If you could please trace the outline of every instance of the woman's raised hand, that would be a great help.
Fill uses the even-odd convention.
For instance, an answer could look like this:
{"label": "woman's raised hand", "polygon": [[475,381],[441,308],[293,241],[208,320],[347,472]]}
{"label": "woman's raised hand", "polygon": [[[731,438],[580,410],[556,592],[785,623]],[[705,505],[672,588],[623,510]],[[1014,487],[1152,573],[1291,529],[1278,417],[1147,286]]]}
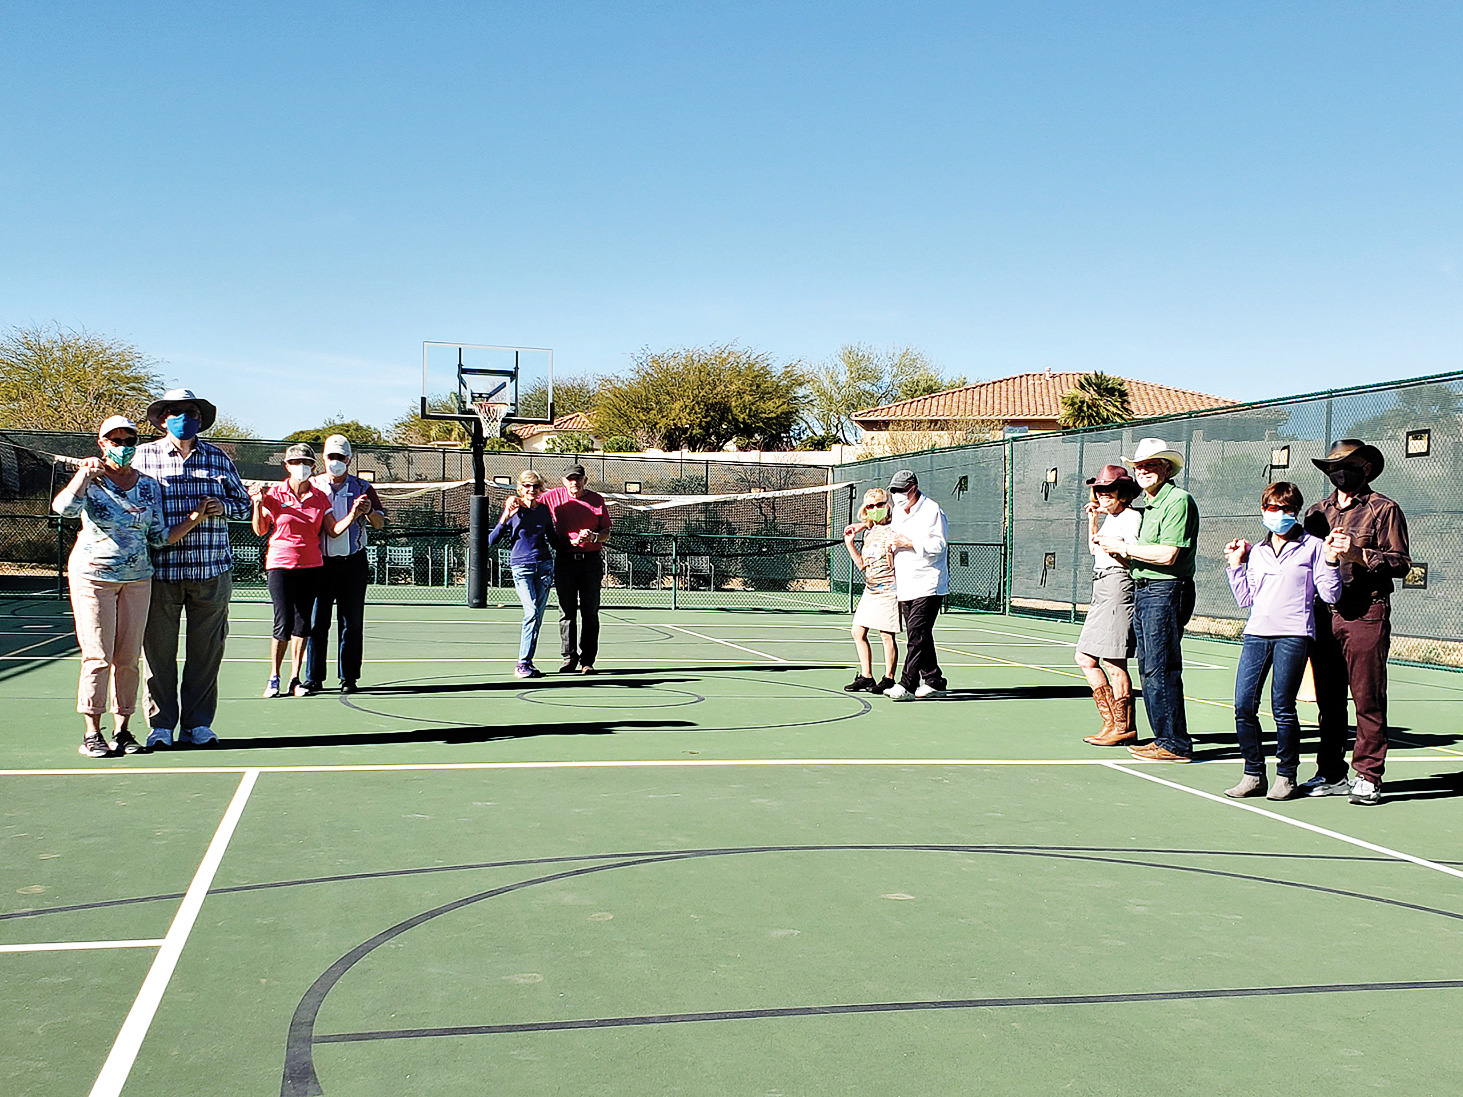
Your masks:
{"label": "woman's raised hand", "polygon": [[1243,539],[1236,539],[1229,542],[1224,549],[1228,567],[1238,567],[1246,561],[1251,547],[1250,543]]}

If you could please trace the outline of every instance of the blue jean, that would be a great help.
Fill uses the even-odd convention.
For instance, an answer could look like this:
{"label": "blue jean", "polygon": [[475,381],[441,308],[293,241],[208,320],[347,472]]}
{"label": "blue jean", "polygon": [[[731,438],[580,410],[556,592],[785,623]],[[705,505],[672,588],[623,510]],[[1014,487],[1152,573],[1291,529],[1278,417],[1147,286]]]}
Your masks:
{"label": "blue jean", "polygon": [[1183,689],[1181,641],[1184,627],[1192,616],[1195,602],[1194,580],[1190,579],[1135,581],[1133,621],[1144,708],[1156,744],[1173,753],[1187,757],[1192,755],[1192,741],[1188,733]]}
{"label": "blue jean", "polygon": [[554,563],[551,559],[534,564],[512,566],[512,573],[514,584],[524,611],[518,661],[520,665],[531,664],[543,618],[554,587]]}
{"label": "blue jean", "polygon": [[1300,728],[1296,710],[1296,700],[1308,658],[1310,643],[1309,637],[1262,637],[1245,634],[1235,682],[1235,718],[1237,735],[1246,774],[1265,776],[1265,761],[1258,711],[1264,681],[1273,664],[1274,674],[1271,685],[1271,710],[1276,726],[1277,773],[1295,780],[1298,771],[1300,748]]}

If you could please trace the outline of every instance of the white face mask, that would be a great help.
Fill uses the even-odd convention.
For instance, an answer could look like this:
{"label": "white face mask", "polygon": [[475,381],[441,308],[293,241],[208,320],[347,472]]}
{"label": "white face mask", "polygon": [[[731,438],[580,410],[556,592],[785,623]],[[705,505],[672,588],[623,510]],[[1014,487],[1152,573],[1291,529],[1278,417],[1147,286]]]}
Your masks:
{"label": "white face mask", "polygon": [[332,476],[340,476],[344,475],[347,469],[347,462],[343,460],[333,459],[327,459],[325,464],[328,471]]}
{"label": "white face mask", "polygon": [[304,462],[291,463],[287,466],[290,480],[296,483],[302,483],[309,478],[312,470],[312,465]]}
{"label": "white face mask", "polygon": [[890,499],[895,506],[902,508],[907,506],[908,500],[907,493],[895,491],[890,493]]}

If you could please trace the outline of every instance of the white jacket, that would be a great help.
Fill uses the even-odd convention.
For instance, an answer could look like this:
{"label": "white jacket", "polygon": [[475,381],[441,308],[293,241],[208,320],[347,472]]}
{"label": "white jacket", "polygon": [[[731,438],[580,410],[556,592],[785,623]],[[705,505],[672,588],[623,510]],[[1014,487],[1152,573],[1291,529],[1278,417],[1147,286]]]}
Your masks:
{"label": "white jacket", "polygon": [[917,502],[906,512],[905,508],[891,504],[891,525],[894,532],[907,538],[914,547],[894,553],[896,596],[901,601],[947,594],[949,586],[947,533],[947,520],[940,506],[928,496],[921,494]]}

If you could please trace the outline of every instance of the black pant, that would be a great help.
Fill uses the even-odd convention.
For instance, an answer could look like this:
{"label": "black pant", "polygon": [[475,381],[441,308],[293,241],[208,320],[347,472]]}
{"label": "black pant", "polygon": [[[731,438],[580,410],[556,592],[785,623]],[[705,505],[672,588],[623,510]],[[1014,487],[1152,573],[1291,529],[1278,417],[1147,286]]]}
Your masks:
{"label": "black pant", "polygon": [[603,552],[576,552],[567,550],[558,552],[555,561],[555,586],[560,608],[561,655],[566,662],[573,660],[582,665],[592,666],[597,658],[600,626],[599,613],[604,567]]}
{"label": "black pant", "polygon": [[364,607],[370,571],[364,550],[345,556],[326,556],[315,601],[305,661],[305,681],[316,686],[323,685],[326,672],[326,655],[331,624],[331,606],[337,606],[339,613],[337,669],[341,681],[353,683],[359,679],[362,665]]}
{"label": "black pant", "polygon": [[944,596],[935,595],[898,602],[906,634],[906,656],[900,683],[906,690],[913,692],[923,680],[935,689],[945,690],[947,684],[938,662],[932,631],[934,620],[942,605]]}

